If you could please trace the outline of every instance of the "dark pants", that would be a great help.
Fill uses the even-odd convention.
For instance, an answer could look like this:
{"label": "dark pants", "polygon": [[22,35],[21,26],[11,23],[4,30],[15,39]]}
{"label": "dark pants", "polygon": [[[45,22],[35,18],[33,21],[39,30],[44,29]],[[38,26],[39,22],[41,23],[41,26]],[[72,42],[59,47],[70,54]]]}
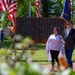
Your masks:
{"label": "dark pants", "polygon": [[52,66],[54,66],[55,60],[58,64],[59,67],[59,63],[58,56],[60,51],[58,51],[50,50],[51,55],[52,59]]}
{"label": "dark pants", "polygon": [[65,50],[66,57],[68,62],[69,66],[73,68],[72,60],[72,56],[73,50]]}

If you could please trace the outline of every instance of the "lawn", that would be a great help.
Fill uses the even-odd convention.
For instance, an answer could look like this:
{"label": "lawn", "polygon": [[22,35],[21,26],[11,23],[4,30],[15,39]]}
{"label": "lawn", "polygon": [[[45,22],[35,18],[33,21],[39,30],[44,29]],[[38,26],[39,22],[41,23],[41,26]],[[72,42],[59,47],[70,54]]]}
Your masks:
{"label": "lawn", "polygon": [[[34,55],[31,56],[32,60],[32,61],[37,62],[43,64],[47,64],[51,63],[46,61],[48,61],[47,58],[46,52],[45,49],[45,44],[35,44],[33,47],[28,50],[29,55],[32,51],[34,51]],[[11,38],[5,38],[4,45],[3,47],[5,48],[9,48],[10,47],[12,49],[14,49],[14,40]],[[75,50],[74,50],[72,59],[75,60]],[[2,43],[0,41],[0,49],[2,47]]]}
{"label": "lawn", "polygon": [[8,48],[12,47],[13,50],[14,46],[14,39],[13,39],[10,37],[5,37],[4,40],[4,42],[1,42],[0,40],[0,48]]}
{"label": "lawn", "polygon": [[[32,51],[34,51],[35,52],[33,56],[32,55],[32,60],[35,61],[39,62],[40,60],[40,63],[45,64],[47,64],[51,62],[47,62],[47,57],[45,49],[45,44],[36,44],[36,49]],[[72,60],[75,61],[75,51],[74,49]],[[28,50],[29,54],[32,50]]]}

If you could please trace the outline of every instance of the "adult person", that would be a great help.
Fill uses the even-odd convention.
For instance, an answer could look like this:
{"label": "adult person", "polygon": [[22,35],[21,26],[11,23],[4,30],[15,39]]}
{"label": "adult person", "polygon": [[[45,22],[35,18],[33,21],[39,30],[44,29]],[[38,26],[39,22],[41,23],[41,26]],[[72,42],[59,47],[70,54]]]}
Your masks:
{"label": "adult person", "polygon": [[64,49],[62,39],[62,37],[59,33],[59,29],[60,28],[56,27],[53,29],[53,34],[50,35],[47,41],[46,46],[46,52],[49,57],[49,54],[51,54],[51,59],[52,57],[51,63],[52,67],[50,71],[54,71],[53,72],[55,71],[54,67],[55,61],[55,59],[58,64],[58,68],[59,66],[58,56],[61,50],[61,54],[64,54]]}
{"label": "adult person", "polygon": [[4,31],[2,29],[1,34],[1,45],[3,48],[4,44]]}
{"label": "adult person", "polygon": [[73,23],[74,22],[70,21],[67,23],[67,27],[64,31],[64,35],[65,47],[65,53],[67,61],[68,61],[69,67],[73,68],[72,59],[72,55],[74,50],[75,38],[75,29],[73,27]]}
{"label": "adult person", "polygon": [[4,39],[4,33],[2,29],[1,34],[1,40],[3,43]]}
{"label": "adult person", "polygon": [[0,43],[1,41],[1,30],[0,32]]}

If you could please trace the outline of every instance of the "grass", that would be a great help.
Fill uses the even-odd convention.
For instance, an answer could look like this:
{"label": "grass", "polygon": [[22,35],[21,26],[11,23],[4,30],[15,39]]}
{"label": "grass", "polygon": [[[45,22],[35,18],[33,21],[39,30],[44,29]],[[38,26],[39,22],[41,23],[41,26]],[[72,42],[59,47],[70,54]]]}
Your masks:
{"label": "grass", "polygon": [[4,40],[4,42],[1,42],[0,40],[0,48],[9,48],[13,49],[14,47],[14,39],[13,39],[10,37],[5,37]]}
{"label": "grass", "polygon": [[[50,64],[50,62],[47,62],[47,57],[45,49],[45,44],[36,44],[32,47],[35,49],[29,49],[28,51],[29,55],[32,51],[34,51],[34,55],[31,56],[33,57],[31,57],[33,61],[36,61],[41,64]],[[12,49],[14,49],[14,40],[12,38],[8,37],[9,38],[5,38],[4,45],[3,47],[5,48],[9,48],[10,47]],[[75,60],[75,51],[74,49],[72,60]],[[0,41],[0,49],[2,47],[2,43]]]}
{"label": "grass", "polygon": [[[34,51],[35,52],[33,56],[32,55],[32,60],[39,62],[39,60],[41,64],[49,64],[50,62],[45,61],[48,60],[45,49],[45,43],[43,46],[42,44],[37,44],[37,48],[39,48]],[[75,50],[74,50],[72,58],[73,61],[75,61]],[[28,50],[29,53],[33,51],[29,50]],[[40,45],[40,47],[38,46]],[[42,48],[41,46],[42,45]]]}

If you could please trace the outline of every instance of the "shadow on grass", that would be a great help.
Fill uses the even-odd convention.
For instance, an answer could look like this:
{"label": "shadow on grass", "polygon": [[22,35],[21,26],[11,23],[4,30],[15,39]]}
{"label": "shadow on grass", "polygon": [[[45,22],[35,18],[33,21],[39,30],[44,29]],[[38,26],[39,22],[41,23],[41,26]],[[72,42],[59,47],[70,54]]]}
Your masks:
{"label": "shadow on grass", "polygon": [[14,49],[14,40],[11,38],[5,38],[3,42],[0,41],[0,48],[5,48],[10,49],[8,48]]}
{"label": "shadow on grass", "polygon": [[[14,46],[15,42],[13,38],[7,37],[4,39],[4,42],[0,42],[0,48],[7,48],[8,49],[9,48],[14,49]],[[31,50],[36,50],[45,49],[45,44],[35,44],[32,46],[33,47],[29,49]]]}
{"label": "shadow on grass", "polygon": [[44,44],[34,44],[31,49],[32,50],[37,50],[44,49],[45,51],[45,46],[47,45]]}

